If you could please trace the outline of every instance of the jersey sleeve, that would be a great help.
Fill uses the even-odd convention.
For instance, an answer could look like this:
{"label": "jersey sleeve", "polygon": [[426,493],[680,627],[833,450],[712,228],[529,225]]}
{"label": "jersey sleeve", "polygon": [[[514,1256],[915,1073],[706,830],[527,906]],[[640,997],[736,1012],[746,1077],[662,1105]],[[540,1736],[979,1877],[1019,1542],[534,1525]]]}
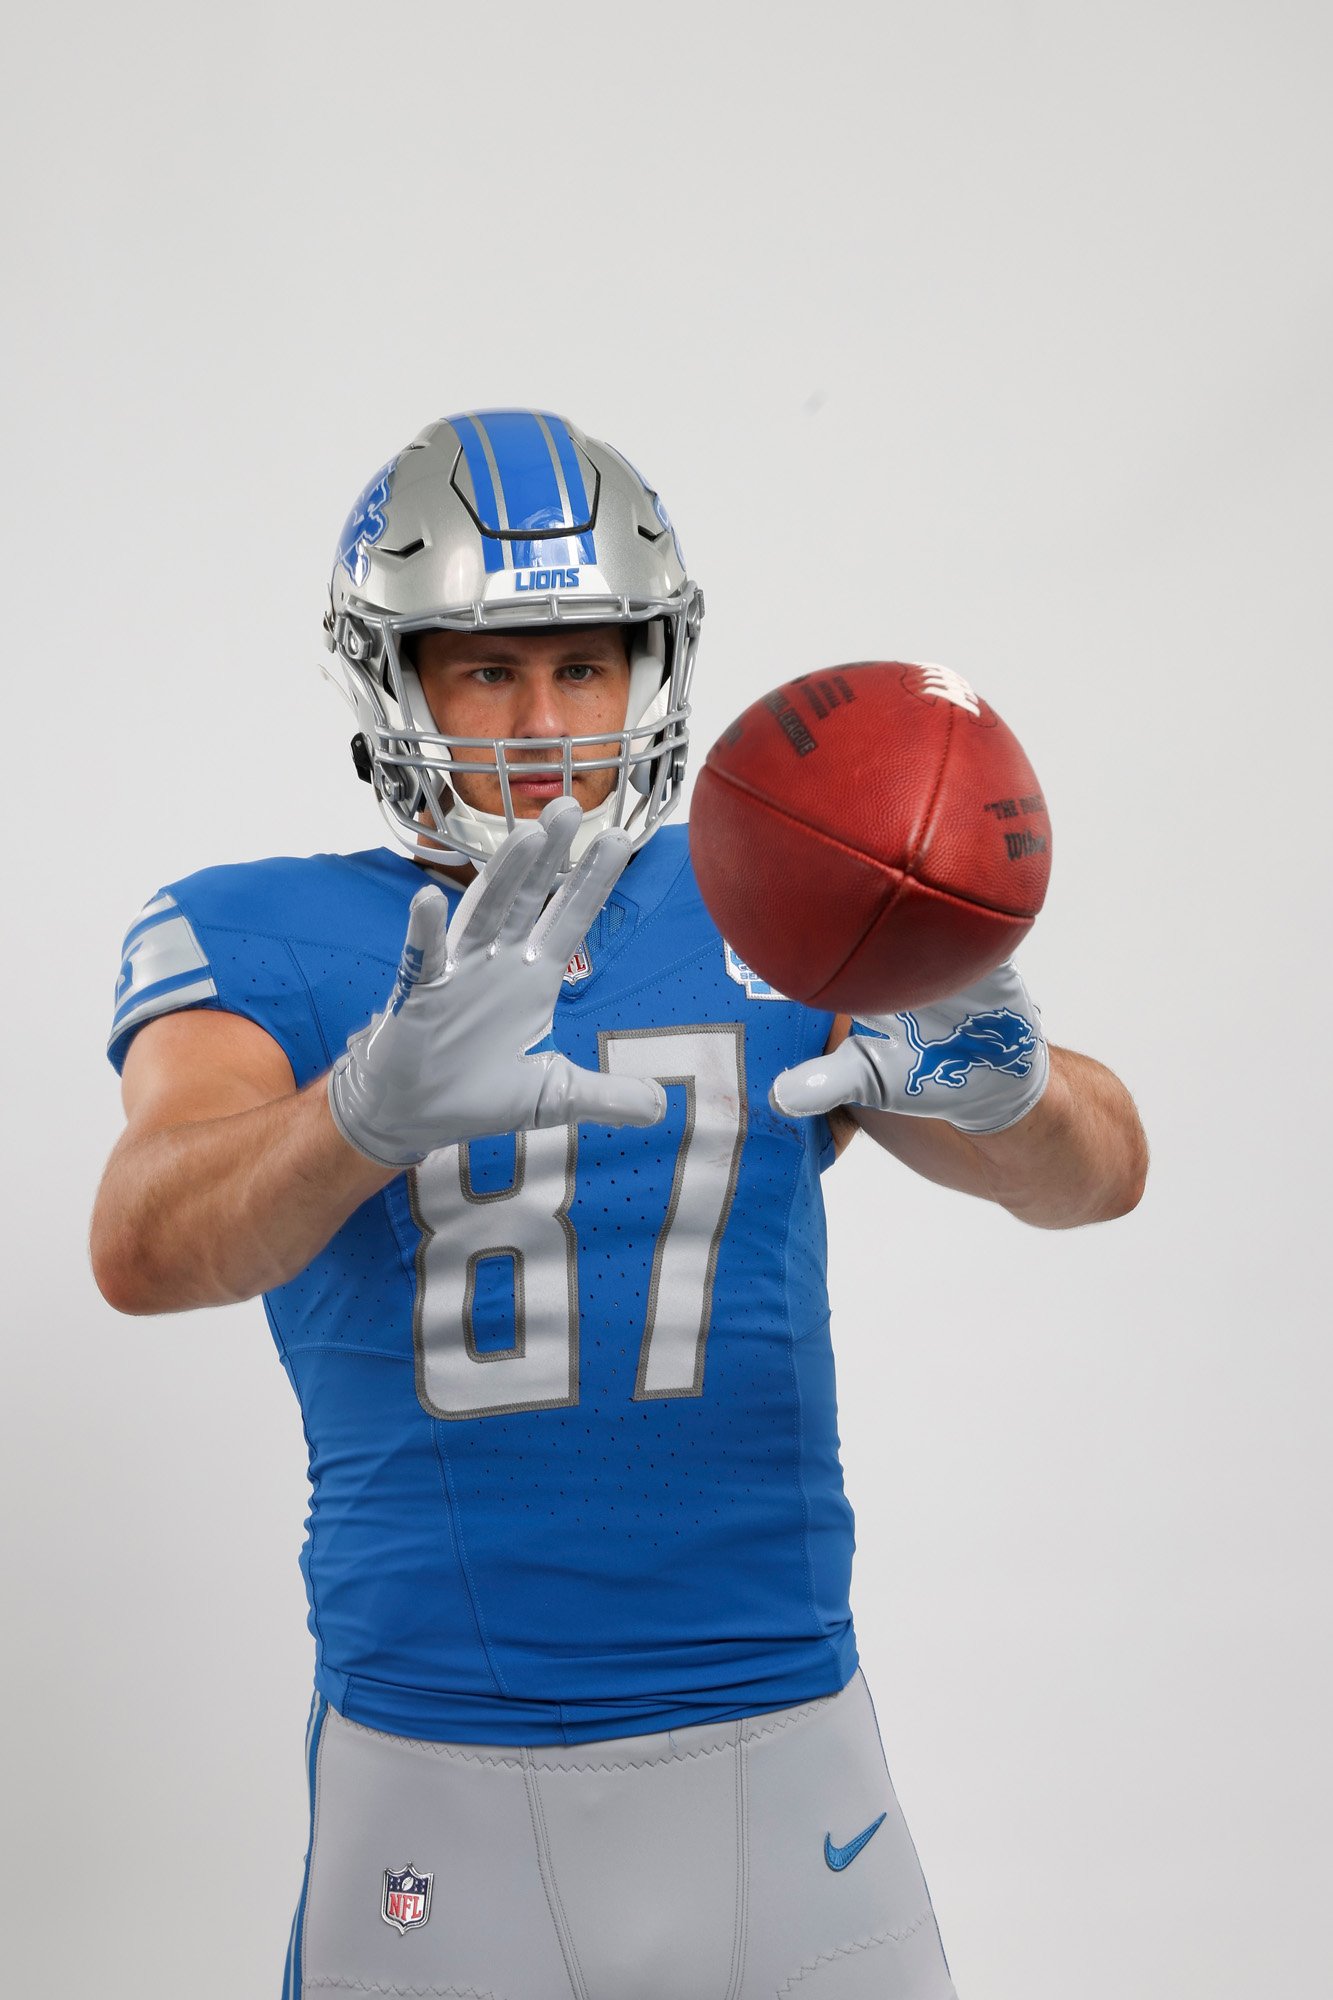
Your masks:
{"label": "jersey sleeve", "polygon": [[150,1020],[174,1012],[207,1007],[252,1019],[277,1041],[289,1058],[298,1087],[314,1078],[331,1060],[306,982],[284,937],[275,929],[252,929],[246,919],[244,894],[219,893],[218,881],[233,871],[212,871],[159,891],[138,914],[125,935],[107,1054],[119,1074],[135,1034]]}

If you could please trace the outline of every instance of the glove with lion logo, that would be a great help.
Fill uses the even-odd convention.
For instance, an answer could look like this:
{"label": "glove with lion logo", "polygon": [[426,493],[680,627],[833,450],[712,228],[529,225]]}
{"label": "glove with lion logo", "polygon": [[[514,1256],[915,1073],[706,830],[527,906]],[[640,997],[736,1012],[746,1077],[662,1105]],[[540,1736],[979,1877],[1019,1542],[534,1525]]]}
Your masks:
{"label": "glove with lion logo", "polygon": [[1005,961],[979,982],[943,1000],[902,1013],[857,1017],[849,1037],[834,1051],[781,1072],[769,1093],[774,1109],[786,1115],[810,1116],[842,1106],[858,1106],[883,1112],[943,1119],[965,1133],[980,1135],[1003,1131],[1023,1118],[1041,1098],[1049,1073],[1049,1058],[1038,1011],[1012,961]]}

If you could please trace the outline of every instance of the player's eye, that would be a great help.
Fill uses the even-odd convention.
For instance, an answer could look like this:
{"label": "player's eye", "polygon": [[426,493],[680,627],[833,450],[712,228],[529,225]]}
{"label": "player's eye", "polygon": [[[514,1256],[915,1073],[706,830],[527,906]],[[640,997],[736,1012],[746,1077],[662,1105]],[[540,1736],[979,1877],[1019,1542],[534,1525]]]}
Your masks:
{"label": "player's eye", "polygon": [[483,686],[494,686],[502,684],[509,674],[509,669],[497,665],[481,667],[475,670],[475,676]]}
{"label": "player's eye", "polygon": [[587,663],[570,663],[563,670],[565,678],[579,684],[583,684],[596,676],[597,668]]}

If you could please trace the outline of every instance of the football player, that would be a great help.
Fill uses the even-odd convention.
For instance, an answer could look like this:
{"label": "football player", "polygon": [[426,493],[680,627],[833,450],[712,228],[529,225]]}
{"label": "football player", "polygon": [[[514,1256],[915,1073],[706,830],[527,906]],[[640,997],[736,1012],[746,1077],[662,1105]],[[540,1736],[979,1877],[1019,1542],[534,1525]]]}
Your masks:
{"label": "football player", "polygon": [[[260,1294],[309,1437],[312,1498],[303,1560],[317,1660],[308,1746],[312,1833],[285,1972],[285,2000],[332,1990],[488,1994],[512,2000],[749,2000],[778,1993],[941,2000],[953,1991],[921,1872],[888,1777],[848,1611],[853,1526],[838,1464],[820,1177],[857,1124],[920,1172],[1049,1227],[1107,1218],[1134,1205],[1144,1176],[1143,1137],[1127,1093],[1100,1065],[1049,1047],[1014,967],[914,1019],[848,1023],[775,994],[726,947],[693,886],[685,829],[665,824],[681,796],[690,681],[704,607],[659,497],[619,453],[547,412],[490,410],[433,423],[367,485],[337,547],[325,633],[357,713],[352,755],[395,836],[395,848],[212,868],[156,892],[127,934],[110,1046],[128,1114],[93,1216],[94,1271],[108,1301],[131,1314],[219,1304]],[[1027,1029],[1002,1068],[958,1058],[935,1082],[908,1088],[919,1051],[980,1010],[1004,1007]]]}

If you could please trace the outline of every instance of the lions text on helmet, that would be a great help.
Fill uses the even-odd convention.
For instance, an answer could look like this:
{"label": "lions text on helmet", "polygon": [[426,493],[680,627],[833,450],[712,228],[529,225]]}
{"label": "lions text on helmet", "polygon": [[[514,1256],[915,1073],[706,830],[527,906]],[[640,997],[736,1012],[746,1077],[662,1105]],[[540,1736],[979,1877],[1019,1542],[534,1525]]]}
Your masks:
{"label": "lions text on helmet", "polygon": [[[337,548],[325,627],[359,725],[351,747],[358,774],[371,783],[393,835],[417,857],[484,865],[516,823],[562,792],[576,798],[585,815],[569,856],[572,865],[600,830],[618,826],[640,845],[679,803],[686,755],[689,686],[704,606],[661,500],[620,453],[549,412],[493,409],[434,422],[373,477],[350,512]],[[448,677],[467,667],[473,688],[506,671],[505,642],[514,661],[538,660],[541,678],[557,677],[563,690],[598,686],[601,701],[482,705],[454,700]],[[493,717],[514,733],[485,733]]]}

